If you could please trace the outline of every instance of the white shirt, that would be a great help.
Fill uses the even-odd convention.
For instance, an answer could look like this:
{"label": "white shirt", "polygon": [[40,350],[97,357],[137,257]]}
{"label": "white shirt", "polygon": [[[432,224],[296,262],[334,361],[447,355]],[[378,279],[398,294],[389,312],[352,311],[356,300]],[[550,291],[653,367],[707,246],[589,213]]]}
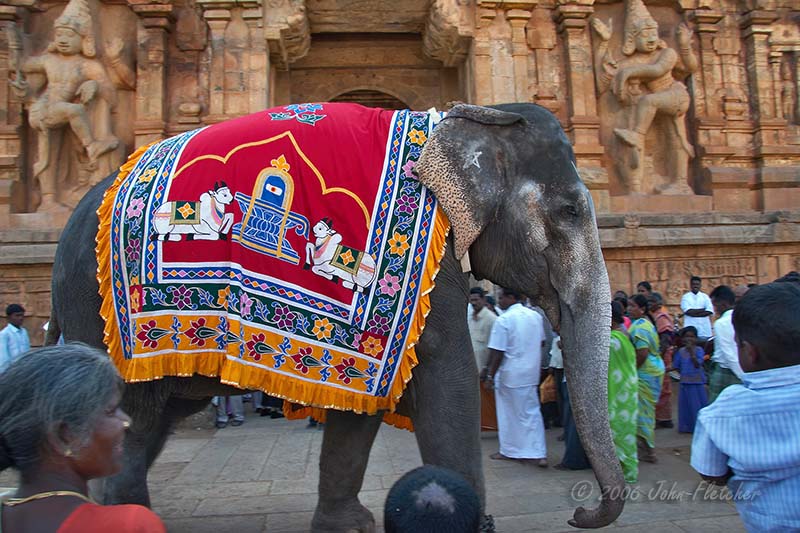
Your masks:
{"label": "white shirt", "polygon": [[561,349],[557,346],[560,339],[560,335],[556,335],[552,341],[552,345],[550,351],[550,363],[548,367],[558,369],[563,369],[563,355]]}
{"label": "white shirt", "polygon": [[541,345],[543,338],[543,320],[538,313],[518,303],[511,306],[495,321],[488,344],[489,348],[503,352],[504,357],[495,375],[495,381],[499,386],[512,387],[520,387],[538,385],[541,371]]}
{"label": "white shirt", "polygon": [[[708,295],[699,290],[697,294],[690,291],[684,294],[681,300],[681,308],[684,313],[691,309],[705,309],[713,314],[714,310],[711,300]],[[693,326],[697,329],[698,337],[703,337],[707,338],[712,336],[712,331],[711,322],[709,317],[692,317],[684,314],[683,323],[683,327]]]}
{"label": "white shirt", "polygon": [[470,312],[468,319],[468,326],[474,353],[479,371],[487,365],[488,361],[488,343],[492,328],[497,316],[484,306],[477,314]]}
{"label": "white shirt", "polygon": [[18,328],[9,323],[0,333],[0,373],[4,372],[11,363],[18,358],[18,356],[30,349],[30,343],[28,334],[24,327]]}
{"label": "white shirt", "polygon": [[729,309],[722,314],[714,324],[715,337],[714,338],[714,348],[712,360],[718,363],[719,365],[732,371],[740,380],[743,379],[743,371],[741,368],[738,357],[738,350],[734,336],[734,329],[732,323],[733,310]]}

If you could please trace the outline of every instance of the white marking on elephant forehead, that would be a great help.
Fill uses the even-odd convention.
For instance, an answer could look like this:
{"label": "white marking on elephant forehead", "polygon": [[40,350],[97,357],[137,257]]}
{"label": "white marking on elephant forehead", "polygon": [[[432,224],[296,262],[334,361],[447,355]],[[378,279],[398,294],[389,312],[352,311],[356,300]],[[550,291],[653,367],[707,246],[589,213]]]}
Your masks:
{"label": "white marking on elephant forehead", "polygon": [[541,202],[544,194],[544,185],[540,183],[530,182],[523,184],[519,191],[530,200],[537,202]]}
{"label": "white marking on elephant forehead", "polygon": [[479,157],[482,155],[482,151],[472,151],[466,158],[465,163],[462,169],[467,169],[468,167],[473,165],[480,169]]}

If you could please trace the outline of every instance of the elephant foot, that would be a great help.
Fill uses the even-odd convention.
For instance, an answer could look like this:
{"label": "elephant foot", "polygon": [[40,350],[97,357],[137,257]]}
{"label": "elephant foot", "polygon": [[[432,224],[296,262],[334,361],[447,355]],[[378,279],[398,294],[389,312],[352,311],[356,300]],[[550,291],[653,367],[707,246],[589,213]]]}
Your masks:
{"label": "elephant foot", "polygon": [[375,521],[372,513],[361,504],[357,498],[347,503],[338,503],[325,511],[318,505],[312,520],[311,530],[315,532],[342,533],[375,533],[376,529]]}

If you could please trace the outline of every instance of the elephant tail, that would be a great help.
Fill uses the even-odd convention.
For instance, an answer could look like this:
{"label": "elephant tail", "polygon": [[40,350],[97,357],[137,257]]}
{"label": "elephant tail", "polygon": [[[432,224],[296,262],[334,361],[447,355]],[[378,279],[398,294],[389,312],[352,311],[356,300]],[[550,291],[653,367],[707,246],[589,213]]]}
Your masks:
{"label": "elephant tail", "polygon": [[51,309],[51,312],[46,333],[45,336],[44,345],[48,346],[57,344],[61,335],[61,329],[56,316],[55,310]]}

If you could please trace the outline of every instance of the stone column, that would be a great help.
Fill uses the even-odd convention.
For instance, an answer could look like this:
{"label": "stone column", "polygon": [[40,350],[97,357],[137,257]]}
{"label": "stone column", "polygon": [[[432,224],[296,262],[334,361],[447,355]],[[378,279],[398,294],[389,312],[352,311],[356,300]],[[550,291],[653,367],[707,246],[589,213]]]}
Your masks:
{"label": "stone column", "polygon": [[531,6],[526,6],[526,9],[511,9],[507,12],[506,17],[511,27],[511,52],[513,60],[514,84],[514,88],[515,96],[514,101],[519,102],[526,102],[531,101],[530,86],[528,71],[528,63],[531,52],[528,46],[526,35],[526,26],[531,17],[532,10],[535,6],[537,2],[525,2]]}
{"label": "stone column", "polygon": [[[15,189],[22,193],[21,170],[24,166],[24,159],[20,157],[23,152],[20,135],[20,128],[22,121],[22,103],[10,89],[10,80],[16,77],[11,64],[21,62],[22,45],[19,26],[21,21],[20,8],[9,5],[0,5],[0,104],[5,109],[5,113],[0,114],[0,228],[9,228]],[[24,202],[24,198],[18,200]]]}
{"label": "stone column", "polygon": [[609,211],[610,205],[608,175],[602,164],[604,149],[599,140],[600,120],[598,114],[595,83],[594,79],[592,49],[589,38],[588,19],[594,11],[593,4],[594,0],[565,0],[554,9],[554,16],[561,41],[566,53],[567,109],[567,121],[565,130],[571,139],[582,178],[591,191],[597,212]]}
{"label": "stone column", "polygon": [[745,45],[746,61],[751,102],[755,120],[759,122],[774,118],[773,92],[769,64],[769,37],[772,32],[771,23],[777,19],[777,14],[767,11],[753,10],[740,17],[740,27]]}
{"label": "stone column", "polygon": [[[729,37],[720,32],[720,23],[725,15],[718,10],[698,9],[690,13],[690,18],[694,23],[699,45],[699,68],[693,75],[690,87],[695,109],[697,157],[703,169],[702,176],[694,176],[693,189],[697,194],[712,192],[714,206],[726,211],[749,210],[748,174],[722,165],[736,150],[727,143],[727,123],[723,108],[726,75],[724,66],[727,44],[731,39],[738,43],[738,36]],[[737,53],[733,52],[731,59],[735,59]]]}
{"label": "stone column", "polygon": [[557,45],[556,28],[551,16],[550,9],[538,7],[533,10],[527,25],[526,32],[527,43],[531,50],[530,63],[536,79],[530,81],[530,91],[535,103],[546,108],[555,114],[561,110],[561,102],[558,96],[558,67],[559,61],[558,54],[553,52]]}
{"label": "stone column", "polygon": [[174,23],[173,6],[168,3],[153,3],[149,0],[127,0],[130,7],[140,18],[137,39],[137,58],[136,97],[135,102],[136,118],[134,125],[135,143],[137,147],[166,137],[168,95],[167,90],[167,67],[168,37]]}
{"label": "stone column", "polygon": [[209,92],[207,113],[203,120],[207,124],[211,124],[225,120],[225,31],[231,19],[230,9],[235,5],[235,1],[221,0],[198,0],[198,4],[203,11],[203,15],[210,29],[210,46],[209,77],[208,84]]}
{"label": "stone column", "polygon": [[774,11],[753,10],[746,13],[740,20],[740,26],[745,44],[746,64],[755,129],[754,133],[755,159],[758,169],[755,182],[752,186],[755,209],[767,210],[795,208],[800,202],[800,178],[797,174],[797,166],[786,166],[786,159],[800,155],[800,146],[782,146],[779,141],[787,126],[787,121],[775,113],[775,93],[769,61],[771,51],[769,39],[773,31],[772,23],[779,17]]}
{"label": "stone column", "polygon": [[249,112],[255,112],[260,111],[270,107],[270,63],[266,39],[263,24],[264,11],[260,0],[242,2],[243,12],[242,16],[250,31],[250,45],[248,74]]}
{"label": "stone column", "polygon": [[489,29],[498,13],[494,8],[479,7],[476,13],[476,28],[472,53],[470,59],[472,64],[473,80],[472,95],[473,103],[480,105],[486,105],[494,103],[492,79],[491,35]]}

